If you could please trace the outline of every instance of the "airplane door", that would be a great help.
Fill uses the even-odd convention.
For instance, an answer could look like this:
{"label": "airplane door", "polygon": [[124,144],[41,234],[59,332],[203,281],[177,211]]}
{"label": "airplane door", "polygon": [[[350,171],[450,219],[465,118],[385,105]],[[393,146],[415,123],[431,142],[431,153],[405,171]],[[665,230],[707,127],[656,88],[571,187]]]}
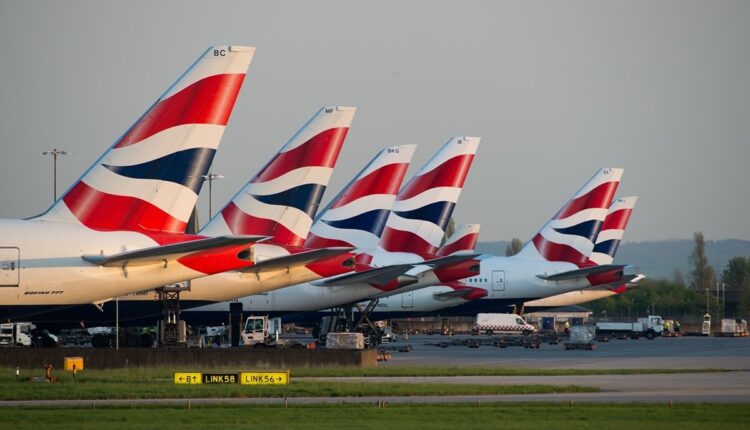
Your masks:
{"label": "airplane door", "polygon": [[16,287],[19,285],[20,277],[20,252],[19,248],[0,248],[0,287]]}
{"label": "airplane door", "polygon": [[505,292],[505,270],[494,270],[492,273],[492,290],[498,292]]}
{"label": "airplane door", "polygon": [[411,290],[410,292],[406,292],[401,294],[402,298],[402,308],[413,308],[414,306],[413,297],[413,293]]}

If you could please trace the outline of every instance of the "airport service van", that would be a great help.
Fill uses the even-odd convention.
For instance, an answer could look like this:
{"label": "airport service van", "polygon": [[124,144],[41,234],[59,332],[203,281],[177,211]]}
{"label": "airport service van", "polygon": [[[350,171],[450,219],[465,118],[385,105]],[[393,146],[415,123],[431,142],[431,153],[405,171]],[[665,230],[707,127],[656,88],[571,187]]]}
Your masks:
{"label": "airport service van", "polygon": [[479,313],[476,317],[475,322],[472,327],[472,333],[477,334],[484,333],[488,335],[499,334],[529,334],[535,332],[535,327],[529,324],[522,318],[515,314],[493,313]]}

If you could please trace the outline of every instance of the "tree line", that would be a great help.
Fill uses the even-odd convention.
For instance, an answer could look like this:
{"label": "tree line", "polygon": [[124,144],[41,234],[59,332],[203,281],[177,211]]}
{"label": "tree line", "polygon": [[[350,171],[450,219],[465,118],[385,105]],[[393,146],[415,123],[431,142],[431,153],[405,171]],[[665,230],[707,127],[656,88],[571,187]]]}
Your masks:
{"label": "tree line", "polygon": [[604,316],[631,318],[652,313],[675,318],[699,317],[708,311],[715,319],[722,318],[739,318],[750,319],[750,257],[740,256],[731,259],[722,273],[717,275],[716,271],[708,262],[705,252],[705,241],[702,233],[698,232],[694,234],[694,247],[690,256],[691,270],[687,278],[679,271],[675,272],[674,279],[647,279],[639,283],[637,287],[621,294],[585,304],[597,317]]}

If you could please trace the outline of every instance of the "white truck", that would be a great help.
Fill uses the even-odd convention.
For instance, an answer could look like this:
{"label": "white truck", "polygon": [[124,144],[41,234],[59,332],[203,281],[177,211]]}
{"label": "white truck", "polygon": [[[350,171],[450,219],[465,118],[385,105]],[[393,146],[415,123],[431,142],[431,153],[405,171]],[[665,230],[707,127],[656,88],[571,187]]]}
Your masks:
{"label": "white truck", "polygon": [[660,316],[650,315],[648,317],[640,318],[635,323],[625,322],[597,322],[596,329],[597,338],[606,342],[612,337],[636,339],[644,335],[649,340],[661,335],[664,329],[663,325],[663,321]]}
{"label": "white truck", "polygon": [[477,334],[484,333],[488,335],[501,334],[522,334],[526,335],[535,332],[535,327],[529,324],[522,318],[515,314],[493,313],[479,313],[476,317],[475,322],[472,327],[472,333]]}
{"label": "white truck", "polygon": [[304,344],[279,338],[282,328],[281,318],[270,318],[266,316],[251,316],[246,319],[244,328],[242,332],[242,339],[243,345],[258,348],[305,348]]}
{"label": "white truck", "polygon": [[5,347],[19,346],[28,347],[55,347],[58,343],[58,338],[45,330],[39,330],[32,322],[18,322],[16,323],[6,323],[0,324],[0,346]]}

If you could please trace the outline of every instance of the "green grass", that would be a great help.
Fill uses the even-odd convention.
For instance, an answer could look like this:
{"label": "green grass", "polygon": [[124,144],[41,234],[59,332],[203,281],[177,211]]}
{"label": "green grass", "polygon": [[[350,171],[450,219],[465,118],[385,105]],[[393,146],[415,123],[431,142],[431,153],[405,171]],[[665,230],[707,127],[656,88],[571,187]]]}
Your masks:
{"label": "green grass", "polygon": [[631,430],[635,428],[667,430],[718,429],[724,430],[745,429],[750,421],[750,409],[743,405],[709,404],[676,404],[671,408],[664,404],[573,404],[494,404],[460,404],[392,405],[384,410],[372,405],[291,405],[287,410],[280,405],[194,406],[189,410],[185,407],[135,407],[59,408],[15,408],[3,414],[3,427],[20,430],[45,428],[68,429],[103,429],[176,428],[183,430],[196,428],[202,430],[236,428],[293,429],[389,429],[429,430],[444,429],[501,429],[506,430],[563,429]]}
{"label": "green grass", "polygon": [[[373,376],[386,377],[409,376],[558,376],[658,374],[724,372],[723,369],[567,369],[500,367],[458,367],[383,366],[374,368],[346,367],[314,368],[291,369],[291,377],[354,377]],[[257,369],[222,368],[173,368],[157,367],[155,368],[127,368],[103,370],[86,370],[80,373],[78,377],[93,380],[118,382],[124,380],[150,380],[157,379],[172,380],[174,371],[201,371],[205,373],[237,372]],[[12,380],[15,369],[7,368],[0,368],[0,382]],[[22,369],[22,376],[43,376],[43,369]],[[54,374],[62,379],[70,376],[67,372],[57,369]]]}
{"label": "green grass", "polygon": [[460,395],[501,394],[530,394],[599,391],[590,387],[539,385],[499,385],[418,383],[372,383],[336,382],[293,379],[289,386],[245,386],[236,384],[218,385],[174,385],[172,372],[162,369],[159,373],[151,369],[131,369],[113,371],[83,371],[74,380],[69,373],[58,372],[58,383],[32,382],[25,378],[18,380],[6,373],[0,376],[0,400],[82,399],[186,398],[269,397],[320,397],[369,396]]}

